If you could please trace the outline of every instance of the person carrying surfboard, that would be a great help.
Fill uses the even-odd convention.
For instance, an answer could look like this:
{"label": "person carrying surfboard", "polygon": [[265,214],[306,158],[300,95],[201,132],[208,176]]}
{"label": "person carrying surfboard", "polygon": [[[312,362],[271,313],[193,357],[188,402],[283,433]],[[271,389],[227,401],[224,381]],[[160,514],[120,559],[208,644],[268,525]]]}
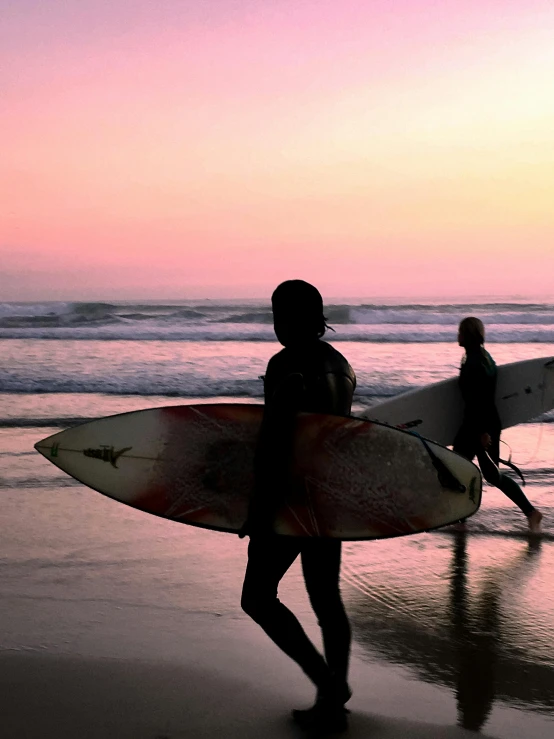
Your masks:
{"label": "person carrying surfboard", "polygon": [[498,466],[500,458],[499,446],[500,442],[501,424],[495,402],[495,395],[497,376],[497,368],[492,356],[484,349],[485,329],[481,320],[475,317],[466,317],[459,323],[458,344],[465,349],[465,355],[460,369],[459,384],[465,404],[462,424],[455,438],[453,447],[454,451],[471,460],[476,456],[485,480],[499,489],[520,508],[527,518],[530,531],[539,534],[542,515],[529,501],[518,484],[513,479],[499,471]]}
{"label": "person carrying surfboard", "polygon": [[[270,359],[264,379],[264,414],[255,461],[255,492],[250,505],[248,520],[239,535],[250,535],[248,559],[241,600],[242,608],[288,656],[295,660],[317,689],[316,703],[311,709],[293,711],[293,719],[305,729],[329,732],[343,730],[347,727],[346,703],[352,695],[347,680],[351,638],[351,631],[339,588],[341,553],[340,539],[278,536],[272,530],[274,514],[283,498],[288,481],[288,463],[291,458],[296,414],[301,411],[349,416],[356,382],[355,373],[345,358],[322,338],[327,328],[321,294],[314,286],[301,280],[290,280],[279,284],[272,296],[274,328],[277,338],[284,348]],[[316,649],[296,617],[278,598],[277,591],[282,578],[299,554],[308,595],[322,631],[324,656]]]}

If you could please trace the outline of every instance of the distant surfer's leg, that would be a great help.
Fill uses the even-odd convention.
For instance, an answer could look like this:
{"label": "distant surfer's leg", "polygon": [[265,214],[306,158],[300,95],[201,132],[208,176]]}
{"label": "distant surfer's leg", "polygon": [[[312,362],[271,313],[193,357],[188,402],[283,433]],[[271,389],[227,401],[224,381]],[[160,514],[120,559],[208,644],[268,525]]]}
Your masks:
{"label": "distant surfer's leg", "polygon": [[[472,462],[476,454],[476,444],[475,437],[469,430],[462,426],[455,438],[452,450]],[[465,518],[459,520],[454,526],[454,530],[462,532],[466,530]]]}
{"label": "distant surfer's leg", "polygon": [[[539,534],[541,530],[541,522],[544,515],[531,504],[518,484],[514,479],[503,473],[500,473],[500,480],[499,489],[507,495],[522,511],[528,520],[528,525],[531,533]],[[500,451],[500,430],[493,437],[491,447],[488,453],[497,466],[499,465]]]}
{"label": "distant surfer's leg", "polygon": [[488,454],[484,449],[478,452],[478,461],[484,477],[487,482],[501,490],[508,498],[518,506],[528,519],[530,529],[535,532],[540,531],[540,523],[542,519],[542,515],[529,501],[516,481],[504,473],[501,473],[495,461],[498,460],[498,445],[496,440],[494,440]]}
{"label": "distant surfer's leg", "polygon": [[521,509],[524,514],[528,517],[536,510],[527,498],[518,484],[514,479],[503,473],[499,473],[499,481],[497,487],[511,500]]}
{"label": "distant surfer's leg", "polygon": [[463,426],[462,426],[455,437],[453,447],[453,451],[464,457],[470,461],[472,461],[476,455],[478,443],[475,434],[471,432],[471,430]]}
{"label": "distant surfer's leg", "polygon": [[296,661],[308,677],[318,688],[328,683],[330,679],[330,671],[323,657],[309,639],[298,620],[290,610],[280,602],[277,596],[279,582],[299,554],[301,545],[298,539],[273,535],[251,537],[248,552],[248,563],[243,587],[241,605],[243,609],[289,657]]}

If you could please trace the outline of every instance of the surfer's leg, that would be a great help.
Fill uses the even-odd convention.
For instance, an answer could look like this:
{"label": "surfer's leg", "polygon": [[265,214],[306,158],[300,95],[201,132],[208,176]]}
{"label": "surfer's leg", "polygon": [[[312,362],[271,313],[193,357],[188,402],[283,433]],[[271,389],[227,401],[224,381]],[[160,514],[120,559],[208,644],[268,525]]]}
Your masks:
{"label": "surfer's leg", "polygon": [[[531,533],[540,533],[543,514],[531,504],[516,481],[505,473],[500,473],[500,480],[499,489],[507,495],[522,511],[527,516],[529,528]],[[500,453],[500,429],[498,433],[493,436],[491,446],[488,451],[488,455],[497,466],[499,465]]]}
{"label": "surfer's leg", "polygon": [[[501,490],[508,498],[518,506],[528,519],[530,529],[537,532],[540,528],[540,523],[543,515],[531,504],[518,484],[514,479],[501,472],[493,459],[498,459],[498,455],[494,453],[496,449],[494,442],[489,454],[484,450],[480,450],[477,455],[480,467],[484,477],[487,482]],[[494,454],[494,458],[490,457]]]}
{"label": "surfer's leg", "polygon": [[351,629],[341,596],[340,587],[341,541],[336,539],[309,539],[303,544],[301,557],[304,577],[308,594],[322,633],[326,661],[335,676],[344,684],[347,680],[351,638]]}
{"label": "surfer's leg", "polygon": [[322,631],[325,655],[327,663],[331,669],[331,681],[325,686],[319,686],[315,704],[311,709],[293,711],[294,720],[305,729],[329,732],[344,731],[347,727],[347,711],[344,706],[352,695],[347,680],[351,638],[351,630],[341,597],[339,585],[341,552],[341,541],[332,539],[309,539],[302,546],[302,566],[307,589],[311,603]]}
{"label": "surfer's leg", "polygon": [[328,684],[331,678],[330,670],[323,657],[309,639],[298,620],[290,610],[280,602],[277,596],[279,582],[299,554],[301,546],[300,540],[290,537],[271,535],[251,537],[248,552],[248,563],[243,587],[241,605],[243,609],[289,657],[296,661],[311,681],[319,688]]}

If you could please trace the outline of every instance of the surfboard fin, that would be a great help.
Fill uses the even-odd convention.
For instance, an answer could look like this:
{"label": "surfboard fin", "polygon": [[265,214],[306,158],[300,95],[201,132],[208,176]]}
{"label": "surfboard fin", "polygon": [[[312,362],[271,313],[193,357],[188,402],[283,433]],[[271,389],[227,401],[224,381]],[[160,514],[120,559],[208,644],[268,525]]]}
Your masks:
{"label": "surfboard fin", "polygon": [[466,492],[466,487],[462,484],[442,461],[434,453],[429,446],[424,438],[419,437],[421,440],[437,472],[438,478],[442,486],[457,493],[462,493]]}

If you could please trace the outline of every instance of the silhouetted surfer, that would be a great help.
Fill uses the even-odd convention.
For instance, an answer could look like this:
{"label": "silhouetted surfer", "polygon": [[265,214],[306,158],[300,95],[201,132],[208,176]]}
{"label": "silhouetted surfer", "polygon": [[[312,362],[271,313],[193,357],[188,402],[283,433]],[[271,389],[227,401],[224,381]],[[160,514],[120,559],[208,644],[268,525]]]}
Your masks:
{"label": "silhouetted surfer", "polygon": [[[356,381],[354,372],[344,357],[327,343],[321,340],[327,328],[321,295],[315,287],[301,280],[290,280],[279,285],[271,296],[275,334],[284,348],[269,361],[264,381],[265,408],[256,461],[256,491],[250,507],[248,520],[241,534],[249,534],[248,562],[242,594],[241,606],[286,654],[296,661],[317,688],[316,702],[311,709],[293,711],[294,718],[303,728],[321,731],[336,731],[346,728],[346,703],[351,695],[347,680],[351,633],[339,588],[341,543],[338,539],[288,537],[274,534],[272,530],[273,518],[288,483],[288,469],[291,456],[296,414],[301,411],[349,415]],[[321,655],[306,634],[296,617],[278,600],[278,584],[299,554],[307,591],[322,632],[325,656]]]}
{"label": "silhouetted surfer", "polygon": [[467,317],[460,322],[458,334],[458,343],[467,351],[460,370],[459,383],[465,405],[464,418],[454,442],[454,450],[471,461],[476,455],[483,475],[487,482],[498,488],[519,507],[527,517],[530,531],[539,534],[542,515],[529,501],[515,480],[500,472],[498,468],[501,425],[495,403],[497,372],[496,364],[484,347],[485,331],[483,323],[476,317]]}

